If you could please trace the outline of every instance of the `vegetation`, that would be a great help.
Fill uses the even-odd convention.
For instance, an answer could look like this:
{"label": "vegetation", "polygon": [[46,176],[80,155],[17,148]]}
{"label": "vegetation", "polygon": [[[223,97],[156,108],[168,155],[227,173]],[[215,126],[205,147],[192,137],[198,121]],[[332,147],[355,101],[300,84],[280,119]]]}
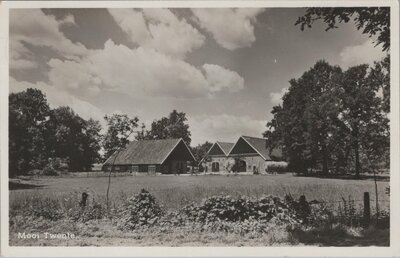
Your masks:
{"label": "vegetation", "polygon": [[136,139],[139,140],[151,140],[175,138],[182,138],[188,146],[190,146],[191,140],[191,134],[189,130],[189,125],[185,122],[187,122],[186,114],[184,112],[180,112],[173,110],[168,117],[163,117],[160,119],[152,122],[150,130],[146,130],[144,125],[142,125],[142,131],[137,134]]}
{"label": "vegetation", "polygon": [[[267,124],[268,130],[263,134],[268,140],[268,145],[272,147],[281,146],[289,164],[289,169],[296,172],[307,173],[314,169],[320,170],[326,176],[328,172],[341,173],[352,171],[358,177],[362,171],[370,171],[374,168],[368,165],[368,161],[375,157],[374,162],[382,161],[388,156],[383,153],[389,152],[389,138],[388,97],[382,93],[388,92],[389,62],[389,56],[382,61],[376,63],[370,70],[368,65],[359,65],[344,71],[338,66],[332,66],[325,61],[319,61],[299,78],[290,80],[290,86],[288,92],[284,95],[282,105],[275,106],[272,111],[273,119]],[[388,168],[389,161],[385,160],[383,168]],[[384,154],[378,157],[373,154]],[[362,168],[361,164],[365,164]]]}
{"label": "vegetation", "polygon": [[104,117],[107,123],[108,128],[103,141],[103,146],[105,153],[106,158],[110,157],[114,152],[123,148],[129,143],[129,137],[133,132],[138,125],[139,118],[135,117],[133,119],[129,118],[126,114],[112,114],[114,115]]}
{"label": "vegetation", "polygon": [[[172,209],[161,205],[154,195],[144,189],[129,198],[125,193],[119,196],[111,213],[105,211],[104,200],[100,196],[92,195],[86,205],[81,205],[79,193],[75,192],[52,198],[34,195],[12,202],[10,208],[10,233],[11,245],[39,245],[41,240],[17,239],[17,232],[25,231],[32,232],[57,232],[61,230],[76,234],[76,239],[65,239],[61,242],[47,240],[48,245],[91,245],[101,243],[111,245],[125,245],[128,238],[131,245],[186,245],[198,240],[197,245],[206,245],[210,243],[222,245],[241,245],[242,241],[247,245],[274,245],[278,244],[289,245],[307,244],[333,246],[338,244],[355,245],[363,244],[363,239],[369,239],[367,245],[389,245],[389,213],[381,213],[377,224],[366,227],[361,224],[362,218],[347,205],[340,209],[328,206],[321,200],[308,201],[294,198],[287,194],[284,198],[280,197],[263,195],[259,197],[239,195],[235,196],[213,195],[198,202],[191,201],[182,207]],[[232,240],[218,244],[217,236]],[[357,238],[353,235],[348,232],[357,232]],[[351,243],[346,239],[353,236]],[[348,222],[350,218],[353,222],[350,226]]]}
{"label": "vegetation", "polygon": [[326,30],[330,30],[336,28],[338,23],[353,21],[359,31],[361,28],[363,33],[367,34],[371,37],[377,35],[376,45],[382,44],[383,51],[389,51],[390,47],[390,7],[346,7],[348,8],[340,7],[334,8],[307,8],[306,12],[303,16],[299,17],[295,24],[300,25],[302,30],[307,27],[311,28],[313,23],[318,20],[323,20],[323,22],[327,24]]}
{"label": "vegetation", "polygon": [[26,91],[9,94],[9,101],[9,176],[13,177],[26,174],[35,169],[42,169],[49,165],[49,159],[58,158],[64,159],[68,164],[70,171],[86,170],[90,169],[91,165],[99,160],[100,156],[99,152],[100,148],[100,132],[101,128],[99,122],[91,119],[85,120],[75,113],[68,107],[61,107],[54,109],[50,109],[45,96],[40,90],[34,89],[27,89]]}

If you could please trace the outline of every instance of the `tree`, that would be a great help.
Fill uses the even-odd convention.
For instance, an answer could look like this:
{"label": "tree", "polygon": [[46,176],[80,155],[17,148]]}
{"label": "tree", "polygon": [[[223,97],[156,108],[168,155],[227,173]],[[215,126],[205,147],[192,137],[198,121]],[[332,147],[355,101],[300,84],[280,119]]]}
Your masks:
{"label": "tree", "polygon": [[142,130],[135,139],[141,140],[150,139],[156,140],[154,139],[171,139],[182,138],[188,146],[190,146],[191,140],[191,134],[189,130],[189,125],[185,123],[187,122],[186,114],[182,112],[178,112],[175,110],[173,110],[168,117],[163,117],[160,119],[152,122],[150,130],[146,131],[142,125]]}
{"label": "tree", "polygon": [[202,144],[198,144],[197,146],[191,148],[191,150],[193,154],[197,161],[198,162],[200,162],[204,158],[208,151],[211,147],[213,144],[210,142],[207,141]]}
{"label": "tree", "polygon": [[100,122],[96,120],[90,118],[89,120],[85,121],[85,125],[83,133],[85,135],[83,143],[83,156],[86,161],[85,170],[89,170],[92,168],[92,164],[96,163],[101,161],[100,151],[101,147],[102,136],[100,132],[102,128]]}
{"label": "tree", "polygon": [[263,134],[267,139],[268,145],[274,148],[280,146],[284,151],[285,156],[288,158],[290,166],[298,171],[307,172],[308,168],[315,165],[317,161],[321,161],[322,165],[322,171],[325,175],[328,171],[328,166],[330,159],[329,151],[333,143],[333,138],[335,127],[337,112],[334,90],[337,83],[340,78],[341,68],[333,66],[324,61],[318,61],[310,70],[306,72],[298,79],[293,79],[289,82],[290,86],[289,90],[283,98],[283,105],[274,107],[272,111],[274,118],[267,124],[268,130]]}
{"label": "tree", "polygon": [[66,160],[70,171],[76,171],[89,170],[98,157],[99,145],[97,141],[99,132],[100,130],[98,122],[93,120],[86,121],[78,115],[69,107],[64,106],[51,110],[49,119],[46,125],[46,145],[52,157],[61,158]]}
{"label": "tree", "polygon": [[360,160],[361,156],[370,153],[377,151],[382,155],[389,144],[389,121],[384,111],[385,103],[377,94],[378,90],[382,87],[380,80],[376,80],[378,71],[368,72],[370,66],[366,65],[360,65],[358,66],[350,67],[344,74],[342,83],[339,91],[341,112],[339,117],[347,127],[348,134],[354,154],[355,160],[355,173],[357,177],[361,174],[362,168]]}
{"label": "tree", "polygon": [[9,95],[9,176],[12,177],[25,174],[33,169],[40,168],[46,160],[45,144],[44,139],[43,130],[45,122],[48,117],[50,109],[45,96],[40,90],[30,88],[25,91],[17,93],[13,93]]}
{"label": "tree", "polygon": [[133,132],[136,127],[137,129],[139,118],[135,117],[131,119],[125,114],[113,114],[113,115],[103,117],[106,121],[108,128],[103,140],[103,147],[105,151],[105,156],[106,158],[110,157],[113,153],[119,149],[124,148],[129,142],[129,137]]}
{"label": "tree", "polygon": [[339,7],[335,8],[307,8],[306,12],[303,16],[299,17],[295,24],[296,25],[300,25],[302,31],[306,27],[311,28],[313,23],[318,20],[323,20],[323,22],[327,24],[326,30],[337,28],[337,24],[342,22],[347,23],[353,19],[358,30],[362,29],[362,33],[367,34],[371,37],[377,35],[376,45],[382,44],[383,51],[389,51],[390,47],[390,7],[350,7],[348,8]]}

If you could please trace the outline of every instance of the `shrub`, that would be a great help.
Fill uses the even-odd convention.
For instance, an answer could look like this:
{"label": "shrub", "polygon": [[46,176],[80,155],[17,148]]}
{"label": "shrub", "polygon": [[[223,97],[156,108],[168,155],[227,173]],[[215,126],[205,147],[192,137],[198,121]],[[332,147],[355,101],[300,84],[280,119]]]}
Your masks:
{"label": "shrub", "polygon": [[24,212],[24,215],[31,216],[38,218],[42,218],[53,221],[61,219],[63,216],[63,211],[62,213],[60,202],[57,200],[49,198],[43,198],[36,196],[27,199],[22,203],[20,208],[22,208]]}
{"label": "shrub", "polygon": [[164,213],[161,207],[156,200],[156,198],[147,191],[142,189],[140,193],[133,197],[129,198],[122,208],[119,215],[120,219],[118,226],[121,229],[127,229],[132,230],[138,227],[143,226],[151,226],[157,223]]}
{"label": "shrub", "polygon": [[272,161],[271,162],[267,162],[266,165],[265,172],[270,173],[282,173],[287,172],[288,165],[287,162],[279,161],[281,162]]}

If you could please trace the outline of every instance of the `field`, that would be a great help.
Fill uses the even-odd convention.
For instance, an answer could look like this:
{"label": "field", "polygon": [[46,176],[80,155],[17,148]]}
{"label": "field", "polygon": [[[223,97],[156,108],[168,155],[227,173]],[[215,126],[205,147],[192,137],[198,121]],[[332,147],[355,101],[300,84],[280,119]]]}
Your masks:
{"label": "field", "polygon": [[[188,175],[174,176],[120,176],[111,178],[110,203],[112,208],[118,209],[126,199],[138,193],[141,189],[145,189],[153,195],[165,210],[173,212],[191,203],[200,203],[203,199],[218,195],[235,197],[244,196],[255,198],[260,198],[265,195],[271,195],[281,197],[290,194],[296,199],[301,195],[305,195],[307,200],[323,200],[330,209],[337,209],[339,205],[343,205],[343,201],[354,201],[354,208],[358,211],[362,210],[364,192],[370,192],[372,214],[375,208],[374,203],[375,198],[374,181],[370,179],[360,180],[338,179],[329,179],[306,177],[297,177],[290,174],[281,175],[218,175],[204,175],[192,176]],[[35,227],[24,226],[16,226],[19,220],[15,220],[10,233],[11,244],[18,245],[167,245],[177,246],[190,245],[298,245],[306,244],[321,245],[387,245],[389,240],[388,230],[381,230],[354,228],[335,228],[325,236],[323,232],[318,233],[319,239],[309,239],[312,234],[308,232],[289,233],[277,227],[271,228],[268,233],[255,236],[220,232],[204,232],[200,233],[190,228],[170,229],[166,235],[155,229],[138,230],[131,232],[122,232],[114,229],[113,222],[106,219],[62,226],[57,222],[42,222],[34,221]],[[105,204],[108,177],[49,177],[47,178],[35,178],[22,182],[17,189],[10,191],[10,207],[14,214],[18,214],[22,202],[30,198],[46,198],[60,200],[71,197],[78,203],[82,192],[87,192],[90,200]],[[22,239],[17,238],[17,232],[35,230],[46,230],[75,232],[82,235],[81,239],[66,240]],[[380,210],[389,210],[389,196],[384,192],[389,185],[389,180],[379,180],[377,184]],[[336,238],[329,235],[336,234]]]}

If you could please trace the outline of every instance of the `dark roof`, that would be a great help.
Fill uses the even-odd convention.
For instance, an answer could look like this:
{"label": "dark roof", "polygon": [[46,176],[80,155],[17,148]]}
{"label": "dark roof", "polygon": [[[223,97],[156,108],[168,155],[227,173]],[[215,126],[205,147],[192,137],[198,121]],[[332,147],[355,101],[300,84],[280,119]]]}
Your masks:
{"label": "dark roof", "polygon": [[225,154],[226,155],[228,155],[231,149],[234,145],[234,143],[222,142],[217,141],[216,143],[217,143]]}
{"label": "dark roof", "polygon": [[267,146],[267,140],[263,138],[252,137],[248,136],[241,136],[251,147],[266,160],[272,160],[271,155],[275,158],[279,158],[283,155],[280,149],[273,149],[271,153]]}
{"label": "dark roof", "polygon": [[193,159],[194,159],[193,155],[187,146],[182,139],[165,139],[161,140],[150,140],[132,141],[125,149],[120,151],[117,156],[114,163],[114,159],[117,152],[116,152],[109,157],[104,164],[126,165],[131,164],[162,164],[166,159],[178,145],[181,141],[185,145]]}

